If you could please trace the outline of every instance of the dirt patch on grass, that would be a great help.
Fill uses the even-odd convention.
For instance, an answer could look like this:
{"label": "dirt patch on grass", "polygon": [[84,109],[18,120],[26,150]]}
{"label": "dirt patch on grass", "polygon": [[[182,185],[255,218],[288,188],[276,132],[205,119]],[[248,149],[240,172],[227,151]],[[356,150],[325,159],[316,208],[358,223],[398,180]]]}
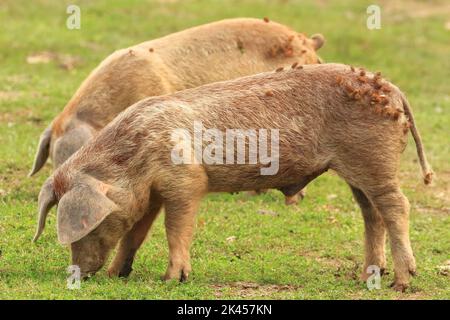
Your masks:
{"label": "dirt patch on grass", "polygon": [[315,257],[314,260],[324,266],[330,268],[334,268],[339,269],[343,267],[344,266],[344,262],[338,259],[331,257],[325,257],[321,256],[323,257]]}
{"label": "dirt patch on grass", "polygon": [[9,101],[15,101],[17,100],[22,96],[22,92],[18,91],[0,91],[0,102]]}
{"label": "dirt patch on grass", "polygon": [[438,271],[438,274],[444,276],[450,277],[450,260],[447,260],[441,265],[437,267]]}
{"label": "dirt patch on grass", "polygon": [[[396,296],[390,298],[393,300],[419,300],[430,299],[430,296],[426,294],[423,292],[414,292],[410,293],[406,292],[407,293],[396,293],[395,292]],[[348,299],[353,300],[361,300],[372,299],[367,297],[367,289],[349,294]],[[385,297],[386,295],[381,293],[379,297]],[[387,290],[391,290],[393,289],[389,289]]]}
{"label": "dirt patch on grass", "polygon": [[436,207],[421,205],[418,205],[414,206],[414,209],[422,213],[424,213],[428,214],[428,213],[440,215],[450,215],[450,207]]}
{"label": "dirt patch on grass", "polygon": [[362,259],[360,262],[357,257],[353,256],[348,256],[343,259],[327,256],[320,256],[317,252],[309,251],[304,251],[300,253],[300,255],[310,260],[313,260],[325,268],[332,271],[326,271],[328,272],[332,272],[336,279],[341,278],[352,280],[358,280],[362,269]]}
{"label": "dirt patch on grass", "polygon": [[60,68],[67,70],[73,70],[81,64],[81,59],[78,57],[70,55],[47,51],[33,53],[27,56],[26,61],[29,64],[47,64],[51,62],[56,62]]}
{"label": "dirt patch on grass", "polygon": [[408,293],[400,295],[399,296],[397,300],[420,300],[429,299],[429,296],[423,293],[419,292],[414,292],[416,293],[412,293],[408,294]]}
{"label": "dirt patch on grass", "polygon": [[387,0],[383,0],[379,2],[382,10],[382,15],[383,12],[396,18],[401,19],[405,17],[420,18],[425,18],[442,15],[450,15],[450,4],[446,1],[430,1],[404,0],[398,1]]}
{"label": "dirt patch on grass", "polygon": [[357,261],[353,258],[344,260],[339,259],[330,257],[316,257],[314,260],[328,269],[334,269],[333,275],[337,279],[358,280],[362,269],[361,263]]}
{"label": "dirt patch on grass", "polygon": [[215,284],[211,286],[214,290],[214,294],[217,298],[221,298],[225,293],[229,293],[235,296],[238,296],[242,298],[270,297],[272,297],[276,294],[282,292],[293,292],[297,291],[301,287],[290,285],[268,284],[260,284],[252,282],[237,282],[229,284]]}
{"label": "dirt patch on grass", "polygon": [[[13,124],[18,123],[22,124],[25,122],[36,124],[40,124],[42,123],[44,119],[35,115],[32,110],[28,109],[20,109],[10,112],[4,112],[0,113],[0,123],[4,123]],[[1,97],[0,100],[1,102]]]}

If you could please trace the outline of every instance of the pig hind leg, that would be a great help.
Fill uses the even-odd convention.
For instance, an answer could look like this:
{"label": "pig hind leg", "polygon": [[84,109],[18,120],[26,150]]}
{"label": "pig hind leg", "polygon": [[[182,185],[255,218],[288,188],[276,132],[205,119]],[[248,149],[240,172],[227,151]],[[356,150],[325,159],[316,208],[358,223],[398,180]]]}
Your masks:
{"label": "pig hind leg", "polygon": [[[397,179],[389,179],[385,174],[378,176],[373,174],[377,170],[371,170],[372,174],[363,175],[359,172],[348,180],[346,179],[352,186],[357,185],[367,197],[367,198],[380,215],[389,237],[391,250],[393,256],[395,279],[393,285],[394,289],[398,291],[404,291],[408,286],[410,274],[415,275],[415,261],[412,250],[409,237],[409,203],[407,199],[400,190]],[[367,223],[367,219],[366,215],[368,212],[367,207],[363,213],[366,224],[366,231],[372,222]],[[396,170],[390,171],[395,175]],[[379,165],[378,170],[382,171]],[[370,170],[369,166],[366,170]]]}
{"label": "pig hind leg", "polygon": [[403,291],[408,287],[410,275],[415,275],[416,269],[415,261],[409,238],[409,213],[410,207],[409,202],[400,190],[399,185],[387,185],[376,191],[374,190],[367,193],[369,198],[380,213],[389,235],[391,250],[394,262],[394,270],[395,274],[393,288],[398,291]]}
{"label": "pig hind leg", "polygon": [[379,266],[381,275],[384,273],[386,266],[385,250],[386,230],[381,216],[363,192],[359,189],[350,185],[353,195],[361,210],[364,219],[365,227],[365,262],[361,277],[364,282],[371,274],[366,271],[369,266]]}
{"label": "pig hind leg", "polygon": [[151,226],[161,210],[162,204],[162,199],[157,193],[152,193],[149,210],[132,228],[120,241],[116,255],[108,270],[108,274],[111,276],[128,277],[132,270],[132,266],[136,252],[144,241]]}

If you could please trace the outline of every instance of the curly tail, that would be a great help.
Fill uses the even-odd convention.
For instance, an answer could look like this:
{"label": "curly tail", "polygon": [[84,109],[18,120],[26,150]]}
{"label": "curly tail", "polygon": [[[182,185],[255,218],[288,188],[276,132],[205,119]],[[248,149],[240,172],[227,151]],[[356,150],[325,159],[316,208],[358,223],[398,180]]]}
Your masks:
{"label": "curly tail", "polygon": [[421,139],[420,135],[416,127],[411,108],[405,96],[402,93],[402,101],[405,114],[409,120],[410,126],[410,130],[415,142],[418,156],[421,167],[424,180],[424,183],[427,185],[431,183],[433,178],[433,172],[426,158],[423,145]]}

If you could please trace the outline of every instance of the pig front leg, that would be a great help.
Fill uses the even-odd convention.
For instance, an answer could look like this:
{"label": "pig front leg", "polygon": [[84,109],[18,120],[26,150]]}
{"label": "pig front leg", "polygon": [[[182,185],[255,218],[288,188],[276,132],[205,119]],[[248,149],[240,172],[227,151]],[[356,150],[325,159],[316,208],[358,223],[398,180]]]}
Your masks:
{"label": "pig front leg", "polygon": [[169,246],[169,262],[167,270],[163,278],[164,280],[177,279],[181,282],[186,281],[191,271],[190,256],[189,252],[195,225],[195,216],[199,203],[200,199],[196,200],[188,199],[190,200],[172,200],[165,203],[166,216],[165,221],[166,234]]}
{"label": "pig front leg", "polygon": [[109,277],[110,276],[128,277],[132,270],[132,266],[136,252],[144,241],[154,221],[160,212],[162,205],[162,200],[160,196],[152,193],[149,210],[125,235],[120,241],[116,255],[108,270]]}

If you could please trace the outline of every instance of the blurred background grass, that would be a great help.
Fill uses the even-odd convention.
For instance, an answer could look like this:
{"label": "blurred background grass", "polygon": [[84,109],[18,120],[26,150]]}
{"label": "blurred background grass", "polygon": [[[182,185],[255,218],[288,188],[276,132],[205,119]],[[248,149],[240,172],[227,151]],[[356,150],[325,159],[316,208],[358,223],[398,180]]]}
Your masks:
{"label": "blurred background grass", "polygon": [[[423,298],[450,298],[449,277],[444,267],[450,263],[450,170],[449,166],[450,88],[450,5],[448,1],[341,1],[183,0],[148,1],[126,0],[103,1],[1,0],[0,8],[0,298],[313,298],[382,299]],[[245,195],[211,195],[204,202],[198,216],[198,229],[192,250],[194,274],[187,284],[163,283],[158,280],[167,265],[167,246],[160,218],[139,254],[129,280],[108,279],[103,271],[76,291],[67,290],[65,269],[69,262],[69,251],[56,243],[54,213],[50,220],[44,236],[38,245],[31,244],[35,221],[36,200],[41,184],[50,173],[50,165],[33,179],[26,178],[40,133],[64,106],[89,72],[112,51],[193,26],[225,18],[266,16],[306,34],[323,33],[327,44],[318,52],[326,62],[341,62],[379,71],[406,93],[411,104],[431,163],[438,177],[431,187],[422,186],[414,145],[411,140],[402,159],[401,174],[402,186],[412,204],[411,219],[411,236],[418,264],[419,274],[406,294],[393,293],[388,287],[393,272],[383,279],[383,290],[369,291],[358,280],[363,260],[363,226],[359,211],[344,183],[332,174],[323,175],[309,186],[307,198],[298,206],[286,208],[280,193],[274,191],[259,197],[249,198]],[[66,29],[66,8],[70,3],[81,7],[81,30]],[[381,9],[382,29],[368,31],[366,7],[377,3]],[[36,58],[45,63],[31,63]]]}

